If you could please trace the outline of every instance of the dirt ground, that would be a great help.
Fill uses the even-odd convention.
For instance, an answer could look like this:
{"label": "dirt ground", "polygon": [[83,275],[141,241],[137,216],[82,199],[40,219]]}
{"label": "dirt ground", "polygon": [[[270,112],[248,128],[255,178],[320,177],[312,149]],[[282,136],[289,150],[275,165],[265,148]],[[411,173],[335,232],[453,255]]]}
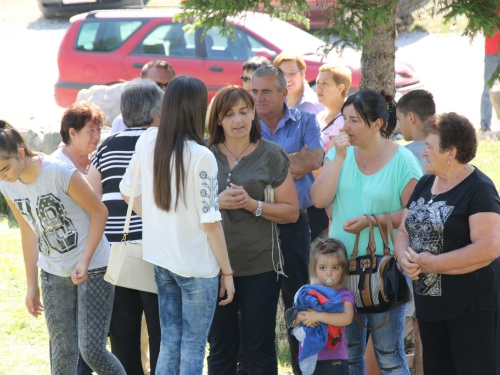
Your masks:
{"label": "dirt ground", "polygon": [[[38,9],[35,0],[0,1],[0,118],[7,120],[17,127],[39,129],[58,128],[63,109],[57,106],[53,98],[53,86],[58,77],[57,62],[58,47],[69,24],[68,20],[45,20]],[[398,49],[397,57],[412,64],[420,75],[425,87],[434,94],[438,112],[456,111],[468,117],[475,125],[479,126],[479,108],[482,85],[484,46],[484,38],[477,38],[471,43],[468,39],[457,34],[430,34],[423,32],[401,33],[397,40]],[[494,130],[500,130],[500,122],[495,119],[493,123]],[[353,55],[352,51],[347,51],[345,55]]]}

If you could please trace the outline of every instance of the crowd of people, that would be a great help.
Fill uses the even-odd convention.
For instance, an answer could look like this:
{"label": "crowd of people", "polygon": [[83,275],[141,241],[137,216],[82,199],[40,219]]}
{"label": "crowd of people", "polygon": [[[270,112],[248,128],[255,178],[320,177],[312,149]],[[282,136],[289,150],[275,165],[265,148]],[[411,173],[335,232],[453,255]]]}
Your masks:
{"label": "crowd of people", "polygon": [[[357,313],[354,291],[348,289],[348,261],[358,241],[364,249],[373,226],[377,255],[384,255],[381,233],[394,224],[395,241],[389,245],[413,289],[415,312],[420,326],[425,374],[500,374],[500,199],[492,181],[471,163],[477,148],[475,129],[466,118],[455,113],[437,114],[432,93],[415,89],[396,102],[389,93],[365,90],[349,95],[351,72],[345,67],[327,63],[320,68],[314,93],[305,79],[306,65],[300,56],[282,52],[273,62],[254,56],[242,66],[242,87],[230,84],[219,91],[209,105],[206,86],[199,79],[178,75],[166,61],[152,61],[144,66],[141,77],[128,83],[121,97],[120,114],[113,123],[113,134],[99,144],[104,115],[95,105],[81,101],[67,108],[61,122],[62,145],[51,157],[33,152],[13,125],[0,120],[0,189],[20,226],[27,281],[26,310],[35,317],[44,314],[49,332],[52,375],[121,374],[194,375],[203,373],[206,343],[210,345],[207,361],[209,375],[271,375],[279,372],[275,346],[276,319],[286,319],[293,374],[366,374],[365,351],[372,346],[380,374],[411,374],[403,351],[407,304],[385,313]],[[129,199],[135,196],[128,240],[142,241],[144,260],[153,264],[158,294],[112,285],[104,280],[111,244],[121,242]],[[404,147],[391,139],[397,124],[408,144]],[[280,293],[287,315],[276,317]],[[109,333],[111,353],[105,348]],[[140,344],[147,331],[147,346]]]}

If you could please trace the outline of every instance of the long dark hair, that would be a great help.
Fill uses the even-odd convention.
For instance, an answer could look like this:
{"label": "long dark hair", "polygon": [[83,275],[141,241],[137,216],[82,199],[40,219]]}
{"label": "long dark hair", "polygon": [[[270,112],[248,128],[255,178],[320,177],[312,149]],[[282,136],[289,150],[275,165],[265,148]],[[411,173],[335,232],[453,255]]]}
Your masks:
{"label": "long dark hair", "polygon": [[380,132],[384,138],[389,138],[395,128],[397,123],[396,112],[396,105],[392,96],[384,91],[379,93],[373,90],[362,90],[364,91],[359,91],[347,98],[342,108],[342,114],[345,107],[352,104],[356,112],[368,126],[380,118],[383,120],[383,124],[380,130]]}
{"label": "long dark hair", "polygon": [[184,144],[186,140],[193,140],[204,146],[203,129],[205,123],[208,99],[206,85],[199,79],[187,76],[179,76],[170,81],[163,99],[160,122],[154,152],[153,177],[153,189],[154,201],[159,208],[168,212],[172,207],[172,200],[173,192],[171,184],[173,173],[175,169],[176,193],[175,210],[177,210],[180,195],[186,204],[185,196],[186,174],[184,162]]}
{"label": "long dark hair", "polygon": [[255,143],[261,139],[261,126],[259,118],[255,110],[255,105],[253,97],[242,87],[235,85],[228,85],[220,90],[215,97],[211,105],[208,123],[208,129],[210,137],[208,141],[208,146],[225,142],[225,136],[223,128],[219,125],[223,119],[233,106],[241,100],[245,103],[250,110],[253,110],[255,115],[250,132],[250,142]]}
{"label": "long dark hair", "polygon": [[19,148],[24,148],[26,157],[34,157],[37,153],[32,151],[28,146],[22,134],[6,121],[0,119],[0,158],[4,159],[8,159],[19,156],[18,152]]}

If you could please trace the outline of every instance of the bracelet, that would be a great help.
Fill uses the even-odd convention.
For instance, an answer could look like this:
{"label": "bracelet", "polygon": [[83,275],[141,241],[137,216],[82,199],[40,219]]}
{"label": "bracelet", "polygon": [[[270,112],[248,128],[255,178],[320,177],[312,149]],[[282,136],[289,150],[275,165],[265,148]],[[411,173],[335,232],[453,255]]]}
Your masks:
{"label": "bracelet", "polygon": [[227,274],[224,274],[222,271],[221,269],[220,274],[222,276],[227,276],[225,277],[233,276],[234,274],[234,270],[230,271],[232,272]]}

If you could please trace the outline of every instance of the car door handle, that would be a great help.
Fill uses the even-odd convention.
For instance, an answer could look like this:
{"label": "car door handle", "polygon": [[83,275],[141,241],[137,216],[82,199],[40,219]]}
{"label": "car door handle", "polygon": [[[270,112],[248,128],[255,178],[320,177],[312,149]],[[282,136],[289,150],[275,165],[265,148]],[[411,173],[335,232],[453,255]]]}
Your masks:
{"label": "car door handle", "polygon": [[132,67],[138,69],[142,69],[144,65],[143,63],[134,63],[133,65],[132,63]]}
{"label": "car door handle", "polygon": [[210,69],[210,71],[217,72],[222,72],[223,70],[224,69],[220,66],[212,66],[208,69]]}

